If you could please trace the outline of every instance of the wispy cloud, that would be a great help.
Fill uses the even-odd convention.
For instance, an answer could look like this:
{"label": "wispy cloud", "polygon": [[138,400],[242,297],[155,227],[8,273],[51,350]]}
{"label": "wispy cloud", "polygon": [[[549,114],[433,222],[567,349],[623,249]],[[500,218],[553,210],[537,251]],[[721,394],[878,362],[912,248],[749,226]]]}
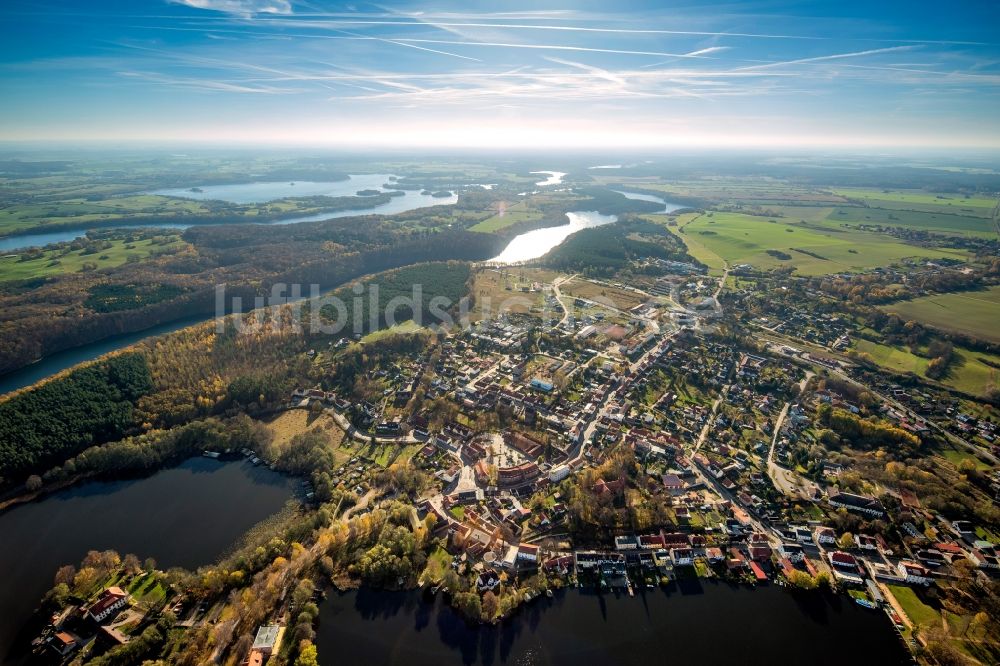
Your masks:
{"label": "wispy cloud", "polygon": [[184,5],[194,8],[209,10],[242,16],[248,16],[258,14],[275,14],[288,15],[292,13],[292,7],[289,0],[168,0],[173,3]]}
{"label": "wispy cloud", "polygon": [[791,65],[806,64],[827,61],[861,57],[910,50],[917,48],[915,45],[901,45],[892,47],[826,55],[773,62],[756,65],[747,66],[739,69],[746,70],[763,69]]}
{"label": "wispy cloud", "polygon": [[195,90],[235,93],[270,94],[284,94],[300,92],[300,90],[263,85],[234,83],[232,82],[212,80],[204,78],[176,77],[167,76],[155,73],[136,71],[122,71],[117,73],[122,77],[140,80],[147,84],[153,84]]}
{"label": "wispy cloud", "polygon": [[397,41],[412,43],[423,43],[485,47],[494,47],[516,49],[547,50],[555,50],[626,55],[637,55],[682,58],[699,58],[703,56],[678,53],[606,48],[574,46],[568,45],[508,43],[496,42],[474,42],[450,40],[423,39],[413,38],[401,38]]}

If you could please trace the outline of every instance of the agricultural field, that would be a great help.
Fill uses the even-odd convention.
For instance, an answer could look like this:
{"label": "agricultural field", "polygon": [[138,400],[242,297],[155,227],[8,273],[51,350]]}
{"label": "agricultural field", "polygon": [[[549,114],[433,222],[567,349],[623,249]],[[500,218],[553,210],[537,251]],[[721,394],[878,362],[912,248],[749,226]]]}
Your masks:
{"label": "agricultural field", "polygon": [[95,252],[86,248],[72,249],[68,244],[62,247],[34,252],[0,256],[0,282],[14,280],[34,279],[86,270],[90,271],[116,267],[129,262],[138,262],[160,254],[173,253],[181,250],[188,245],[175,234],[132,241],[117,239],[107,240],[107,246]]}
{"label": "agricultural field", "polygon": [[882,306],[884,311],[898,314],[903,319],[916,321],[943,330],[965,333],[989,341],[1000,342],[1000,287],[995,286],[985,290],[928,296]]}
{"label": "agricultural field", "polygon": [[992,222],[989,218],[954,214],[947,212],[934,212],[878,208],[850,207],[838,207],[827,216],[828,222],[852,225],[873,225],[899,227],[916,230],[930,231],[948,234],[990,238],[996,234]]}
{"label": "agricultural field", "polygon": [[713,262],[704,262],[713,267],[724,261],[732,265],[747,263],[758,269],[792,268],[799,275],[818,275],[884,266],[910,257],[966,259],[965,251],[911,246],[884,235],[848,229],[827,229],[787,222],[782,219],[733,213],[709,212],[697,217],[679,229],[680,234],[693,250],[691,255],[701,259],[711,253],[718,258]]}
{"label": "agricultural field", "polygon": [[[955,358],[947,374],[939,381],[944,385],[975,396],[982,395],[1000,383],[1000,370],[990,364],[1000,367],[1000,356],[971,350],[955,346]],[[930,359],[916,355],[905,349],[859,339],[855,343],[854,350],[864,354],[876,364],[896,372],[905,373],[911,372],[924,377]]]}
{"label": "agricultural field", "polygon": [[875,208],[902,208],[914,210],[939,210],[959,215],[990,217],[997,201],[987,197],[925,192],[920,190],[882,190],[862,188],[836,188],[831,190],[835,194],[848,199],[862,201],[868,206]]}
{"label": "agricultural field", "polygon": [[540,220],[543,216],[542,212],[530,207],[526,201],[520,201],[507,207],[503,210],[471,227],[471,231],[486,233],[492,233],[519,223]]}

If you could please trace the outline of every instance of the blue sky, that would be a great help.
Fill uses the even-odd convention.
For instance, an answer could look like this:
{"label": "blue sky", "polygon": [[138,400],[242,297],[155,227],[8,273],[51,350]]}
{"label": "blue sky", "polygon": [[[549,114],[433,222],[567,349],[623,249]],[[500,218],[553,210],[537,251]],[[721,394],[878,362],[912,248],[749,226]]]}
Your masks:
{"label": "blue sky", "polygon": [[1000,147],[1000,3],[961,0],[944,3],[879,1],[682,3],[622,2],[527,3],[473,2],[336,3],[319,0],[4,0],[0,5],[0,140],[115,140],[365,146],[404,145],[529,147],[802,146]]}

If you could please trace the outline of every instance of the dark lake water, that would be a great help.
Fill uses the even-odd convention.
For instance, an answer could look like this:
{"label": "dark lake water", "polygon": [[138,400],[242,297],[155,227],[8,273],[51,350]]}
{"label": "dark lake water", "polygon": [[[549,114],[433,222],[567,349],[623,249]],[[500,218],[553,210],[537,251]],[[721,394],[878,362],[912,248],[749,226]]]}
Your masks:
{"label": "dark lake water", "polygon": [[317,642],[320,663],[329,666],[389,664],[410,666],[464,664],[535,666],[628,665],[672,664],[783,665],[908,664],[909,656],[883,612],[863,609],[844,596],[790,592],[774,586],[752,589],[702,581],[688,581],[678,588],[645,590],[634,598],[574,590],[557,593],[553,599],[540,598],[498,627],[470,627],[445,605],[444,600],[419,593],[395,593],[366,590],[344,594],[332,594],[321,605]]}
{"label": "dark lake water", "polygon": [[215,561],[222,553],[255,524],[280,510],[293,493],[295,480],[245,462],[223,462],[205,458],[192,458],[179,465],[142,479],[105,482],[89,482],[0,513],[0,663],[17,663],[31,637],[25,626],[39,600],[52,585],[55,571],[64,564],[78,565],[88,550],[114,549],[122,554],[134,553],[142,560],[152,556],[162,570],[175,566],[192,568]]}

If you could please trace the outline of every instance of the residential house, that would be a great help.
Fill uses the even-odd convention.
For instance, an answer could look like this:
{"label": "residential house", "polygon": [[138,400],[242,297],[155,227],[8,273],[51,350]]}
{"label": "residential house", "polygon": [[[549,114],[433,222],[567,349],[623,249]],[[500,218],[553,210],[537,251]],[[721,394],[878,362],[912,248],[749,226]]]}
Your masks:
{"label": "residential house", "polygon": [[694,560],[694,550],[688,547],[686,548],[674,548],[670,550],[672,560],[675,566],[688,566],[693,564]]}
{"label": "residential house", "polygon": [[883,506],[877,499],[851,493],[841,492],[830,496],[828,501],[832,506],[845,508],[849,511],[861,513],[877,518],[881,518],[885,516],[885,511]]}
{"label": "residential house", "polygon": [[100,623],[116,615],[123,608],[128,605],[129,599],[129,595],[119,587],[115,586],[106,589],[92,605],[88,609],[85,615],[88,618]]}
{"label": "residential house", "polygon": [[931,583],[930,571],[926,568],[912,561],[901,561],[898,565],[898,571],[900,576],[909,584],[916,584],[927,585]]}
{"label": "residential house", "polygon": [[816,527],[815,534],[815,540],[817,544],[823,546],[836,544],[836,534],[833,528],[824,526]]}

